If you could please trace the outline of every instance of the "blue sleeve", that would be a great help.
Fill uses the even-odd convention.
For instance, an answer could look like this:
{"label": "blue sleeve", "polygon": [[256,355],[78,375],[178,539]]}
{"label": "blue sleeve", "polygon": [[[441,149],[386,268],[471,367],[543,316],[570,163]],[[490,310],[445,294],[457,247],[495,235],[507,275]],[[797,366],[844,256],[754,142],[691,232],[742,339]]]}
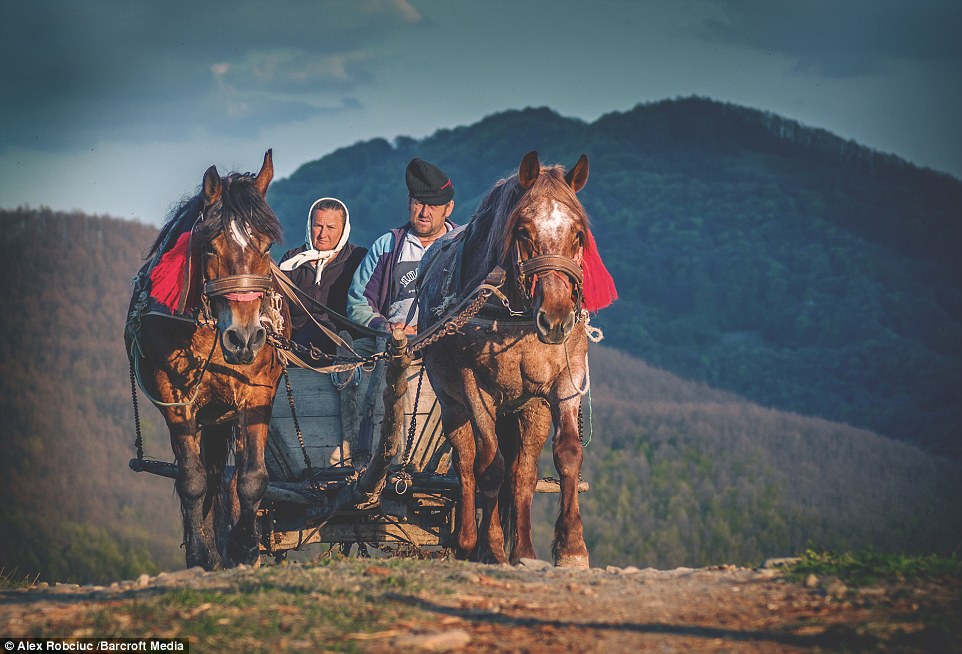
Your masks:
{"label": "blue sleeve", "polygon": [[393,248],[393,237],[391,233],[387,233],[378,238],[367,253],[353,276],[347,299],[347,315],[350,320],[373,329],[386,329],[387,320],[379,311],[378,300],[381,284],[387,282],[383,278],[386,260]]}

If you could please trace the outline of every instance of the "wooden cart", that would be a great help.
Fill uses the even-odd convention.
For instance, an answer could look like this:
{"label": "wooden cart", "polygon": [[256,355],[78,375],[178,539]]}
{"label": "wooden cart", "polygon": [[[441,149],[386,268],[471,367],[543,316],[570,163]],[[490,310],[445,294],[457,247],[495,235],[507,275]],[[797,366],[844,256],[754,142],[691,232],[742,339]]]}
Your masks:
{"label": "wooden cart", "polygon": [[[391,343],[395,357],[380,360],[375,366],[341,374],[320,373],[309,369],[289,367],[276,392],[265,457],[270,482],[260,509],[262,553],[278,558],[312,543],[340,544],[345,551],[354,546],[388,549],[407,548],[424,552],[452,548],[460,483],[451,468],[451,448],[442,433],[439,403],[420,362],[406,356],[406,341]],[[131,468],[176,478],[176,464],[132,459]],[[547,478],[539,480],[537,492],[559,492],[558,481]],[[380,342],[375,351],[385,351],[385,342]],[[582,481],[578,491],[586,491],[588,485]]]}

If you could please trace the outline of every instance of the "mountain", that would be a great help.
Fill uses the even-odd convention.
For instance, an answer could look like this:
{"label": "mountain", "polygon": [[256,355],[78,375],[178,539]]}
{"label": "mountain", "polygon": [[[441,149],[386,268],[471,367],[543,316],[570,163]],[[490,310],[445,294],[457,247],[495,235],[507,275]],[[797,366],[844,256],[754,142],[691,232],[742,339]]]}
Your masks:
{"label": "mountain", "polygon": [[[11,577],[40,575],[43,580],[106,582],[183,565],[178,503],[170,480],[130,472],[127,463],[134,455],[131,392],[123,336],[131,281],[158,230],[145,225],[102,217],[37,210],[0,210],[0,276],[6,284],[0,330],[0,491],[0,570]],[[170,459],[169,437],[159,413],[140,396],[147,455]]]}
{"label": "mountain", "polygon": [[415,154],[440,165],[456,184],[455,221],[465,222],[496,179],[512,173],[526,150],[539,149],[542,160],[572,165],[581,152],[589,154],[592,175],[582,195],[602,253],[618,285],[621,299],[594,320],[607,333],[607,344],[681,376],[734,392],[764,406],[838,421],[920,445],[935,453],[962,459],[962,181],[772,114],[697,97],[643,105],[584,123],[543,108],[499,113],[468,127],[440,130],[425,139],[372,140],[338,150],[306,165],[271,187],[269,199],[282,221],[291,246],[300,240],[308,207],[315,198],[331,194],[346,201],[352,212],[352,241],[363,245],[406,219],[403,168]]}
{"label": "mountain", "polygon": [[[591,348],[592,393],[586,420],[593,438],[585,451],[584,477],[592,487],[580,500],[593,564],[673,566],[757,562],[767,557],[798,552],[810,542],[829,548],[867,548],[914,553],[954,552],[962,540],[959,464],[864,430],[767,408],[654,367],[630,355],[605,347]],[[0,339],[0,578],[35,577],[50,581],[104,582],[183,567],[178,505],[170,480],[129,471],[134,431],[128,366],[122,339],[130,284],[157,229],[137,223],[77,213],[19,209],[0,211],[0,273],[6,282]],[[140,395],[146,455],[171,461],[167,432],[158,412]],[[546,558],[557,498],[538,496],[535,507],[539,553]],[[552,475],[550,460],[546,460],[541,474]]]}

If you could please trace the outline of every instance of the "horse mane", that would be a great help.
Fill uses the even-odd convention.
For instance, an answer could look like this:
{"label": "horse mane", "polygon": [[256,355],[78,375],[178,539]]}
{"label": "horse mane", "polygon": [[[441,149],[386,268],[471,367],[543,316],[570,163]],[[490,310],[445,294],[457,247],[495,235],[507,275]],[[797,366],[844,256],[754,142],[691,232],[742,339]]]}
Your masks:
{"label": "horse mane", "polygon": [[[224,189],[220,199],[211,206],[209,212],[194,230],[194,252],[205,249],[219,234],[229,227],[230,221],[236,219],[249,229],[268,238],[273,243],[282,243],[283,235],[281,226],[276,216],[254,185],[255,176],[249,173],[243,174],[232,173],[225,178]],[[213,211],[218,205],[222,205],[218,220],[212,219],[212,214],[216,216],[219,212]]]}
{"label": "horse mane", "polygon": [[[204,198],[201,192],[184,201],[174,209],[148,252],[148,258],[158,252],[162,254],[172,248],[179,236],[193,228],[191,243],[194,254],[208,247],[215,237],[229,227],[230,220],[237,219],[250,229],[266,237],[273,243],[282,243],[283,231],[279,221],[260,193],[254,186],[255,175],[248,173],[230,173],[224,180],[223,191],[220,198],[204,211]],[[204,220],[197,220],[203,210]]]}
{"label": "horse mane", "polygon": [[243,227],[266,237],[272,242],[281,242],[282,229],[276,216],[254,185],[255,175],[231,173],[224,179],[220,198],[205,209],[203,195],[199,193],[179,205],[159,233],[148,254],[156,259],[150,263],[151,298],[174,312],[182,302],[183,286],[188,285],[187,304],[191,308],[197,301],[200,276],[198,262],[201,254],[220,233],[227,229],[233,220],[239,221]]}
{"label": "horse mane", "polygon": [[203,203],[202,197],[199,193],[192,197],[183,201],[173,210],[148,251],[146,259],[158,253],[162,254],[170,249],[176,241],[178,236],[190,228],[202,209]]}
{"label": "horse mane", "polygon": [[499,180],[483,200],[471,220],[465,239],[465,251],[484,253],[480,269],[473,272],[482,277],[499,265],[506,265],[517,226],[523,212],[517,210],[523,196],[527,202],[535,203],[544,196],[563,203],[581,223],[585,237],[582,267],[584,275],[584,308],[594,313],[610,305],[618,296],[614,281],[602,261],[590,229],[590,220],[585,210],[564,177],[564,169],[561,165],[543,166],[532,187],[526,192],[518,181],[518,174]]}
{"label": "horse mane", "polygon": [[524,194],[534,202],[544,195],[564,203],[582,221],[586,232],[589,226],[588,216],[575,194],[564,178],[564,169],[561,165],[543,166],[533,186],[526,191],[519,183],[517,174],[498,181],[481,203],[471,220],[471,228],[466,236],[465,249],[469,251],[480,251],[485,253],[484,267],[487,272],[506,260],[513,242],[515,229],[520,218],[520,212],[515,210]]}

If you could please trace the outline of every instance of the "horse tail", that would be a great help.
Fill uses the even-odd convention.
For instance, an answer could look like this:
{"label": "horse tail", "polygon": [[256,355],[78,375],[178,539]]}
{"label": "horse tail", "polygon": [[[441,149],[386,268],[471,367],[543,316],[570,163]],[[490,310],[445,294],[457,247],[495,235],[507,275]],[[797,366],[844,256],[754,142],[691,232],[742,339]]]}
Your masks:
{"label": "horse tail", "polygon": [[515,478],[514,471],[520,449],[521,437],[520,418],[518,414],[509,414],[498,417],[496,424],[496,432],[499,444],[499,448],[504,458],[504,478],[499,491],[499,507],[500,519],[505,541],[505,554],[510,558],[515,546],[515,537],[517,529],[517,506],[515,500]]}
{"label": "horse tail", "polygon": [[232,527],[239,520],[239,503],[236,486],[236,471],[233,465],[228,465],[231,458],[236,440],[233,423],[217,424],[202,427],[201,456],[207,475],[207,491],[204,504],[204,513],[213,510],[213,527],[216,548],[221,557],[225,556],[228,537]]}

